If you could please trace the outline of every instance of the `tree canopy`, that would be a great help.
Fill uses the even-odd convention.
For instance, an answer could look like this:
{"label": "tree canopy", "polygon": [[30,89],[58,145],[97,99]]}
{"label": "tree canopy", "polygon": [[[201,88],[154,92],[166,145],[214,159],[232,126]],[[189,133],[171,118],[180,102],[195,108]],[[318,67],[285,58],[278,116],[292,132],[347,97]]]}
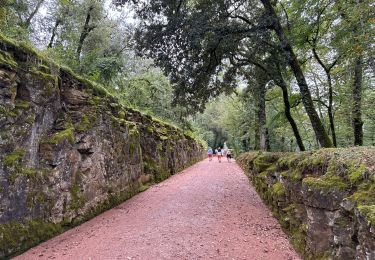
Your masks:
{"label": "tree canopy", "polygon": [[153,1],[131,0],[7,0],[0,3],[0,27],[1,33],[16,40],[37,46],[42,54],[103,85],[121,99],[123,103],[162,118],[200,135],[213,146],[221,145],[227,138],[239,152],[251,149],[274,150],[301,150],[325,147],[375,144],[374,88],[374,4],[369,0],[352,1],[314,0],[293,1],[243,0],[157,0]]}

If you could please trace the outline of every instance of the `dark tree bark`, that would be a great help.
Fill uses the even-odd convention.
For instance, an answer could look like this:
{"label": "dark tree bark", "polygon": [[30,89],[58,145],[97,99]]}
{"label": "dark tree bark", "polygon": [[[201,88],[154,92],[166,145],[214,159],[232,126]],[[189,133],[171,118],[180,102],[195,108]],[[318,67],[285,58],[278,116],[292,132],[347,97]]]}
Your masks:
{"label": "dark tree bark", "polygon": [[354,145],[361,146],[363,145],[363,124],[361,111],[362,91],[362,81],[363,65],[362,56],[358,56],[355,63],[354,73],[353,96],[353,102],[352,119],[354,134]]}
{"label": "dark tree bark", "polygon": [[304,105],[306,112],[310,119],[310,121],[316,136],[319,142],[322,147],[332,147],[332,143],[315,109],[311,94],[301,67],[293,50],[290,42],[287,38],[283,29],[281,25],[278,17],[272,5],[270,0],[261,0],[261,1],[273,22],[273,29],[277,35],[281,44],[286,57],[288,58],[288,63],[291,68],[298,83],[302,97],[302,101]]}
{"label": "dark tree bark", "polygon": [[259,85],[258,100],[258,117],[260,141],[260,150],[267,151],[268,148],[267,145],[269,143],[266,125],[266,105],[265,98],[266,92],[265,83],[264,85],[262,81]]}
{"label": "dark tree bark", "polygon": [[39,0],[36,6],[29,16],[23,24],[24,29],[25,28],[29,28],[32,20],[39,10],[44,1],[45,0]]}
{"label": "dark tree bark", "polygon": [[53,28],[51,37],[48,45],[47,48],[52,48],[54,41],[54,40],[56,36],[56,32],[58,27],[61,23],[61,20],[58,18],[55,22],[55,24]]}
{"label": "dark tree bark", "polygon": [[[292,128],[292,130],[296,139],[298,147],[299,147],[300,151],[305,151],[305,148],[301,137],[296,123],[293,118],[291,114],[291,108],[289,100],[287,84],[286,84],[281,72],[279,62],[279,60],[273,51],[272,54],[272,60],[273,64],[270,66],[273,67],[272,72],[265,67],[259,63],[251,60],[247,60],[251,63],[260,69],[265,73],[267,74],[269,79],[274,79],[277,85],[282,89],[284,106],[284,113]],[[259,138],[257,140],[261,137],[258,135],[255,136]]]}
{"label": "dark tree bark", "polygon": [[256,117],[257,115],[257,126],[255,134],[255,140],[256,150],[260,150],[267,151],[268,148],[267,145],[269,143],[266,125],[266,85],[269,80],[268,76],[263,70],[258,67],[255,67],[254,75],[253,73],[254,78],[252,78],[254,85],[255,86],[253,90],[256,98],[257,106]]}
{"label": "dark tree bark", "polygon": [[293,118],[291,114],[291,108],[289,100],[288,89],[286,84],[281,74],[281,72],[278,76],[277,84],[282,90],[284,106],[284,112],[287,119],[290,124],[297,142],[300,151],[305,151],[305,148],[296,123]]}
{"label": "dark tree bark", "polygon": [[320,58],[314,46],[312,50],[314,55],[314,56],[317,61],[321,66],[325,72],[327,77],[328,87],[328,105],[327,107],[330,125],[330,127],[332,138],[333,144],[336,148],[337,146],[337,140],[336,136],[334,120],[333,107],[333,91],[331,73],[332,68],[337,64],[338,60],[337,58],[332,64],[328,66],[324,64],[324,63]]}
{"label": "dark tree bark", "polygon": [[87,12],[86,18],[85,21],[84,26],[81,32],[80,37],[77,48],[76,55],[76,60],[79,61],[83,46],[85,40],[89,34],[95,27],[94,25],[90,25],[91,15],[91,13],[94,8],[93,6],[90,6]]}

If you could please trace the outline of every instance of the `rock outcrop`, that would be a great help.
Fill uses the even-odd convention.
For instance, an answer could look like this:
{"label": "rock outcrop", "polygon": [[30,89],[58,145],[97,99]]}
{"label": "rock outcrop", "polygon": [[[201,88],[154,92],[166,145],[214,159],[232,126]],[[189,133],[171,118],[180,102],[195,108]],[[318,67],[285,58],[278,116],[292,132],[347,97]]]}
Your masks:
{"label": "rock outcrop", "polygon": [[243,154],[238,160],[262,198],[272,210],[275,216],[289,235],[294,246],[306,259],[375,259],[375,147],[364,147],[362,148],[334,149],[324,149],[314,152],[292,153],[268,153],[256,152]]}
{"label": "rock outcrop", "polygon": [[140,191],[146,189],[149,183],[162,181],[169,176],[202,159],[203,146],[195,140],[176,128],[121,105],[116,98],[108,94],[103,88],[76,76],[71,72],[50,62],[24,46],[0,38],[0,259],[26,249],[125,200]]}

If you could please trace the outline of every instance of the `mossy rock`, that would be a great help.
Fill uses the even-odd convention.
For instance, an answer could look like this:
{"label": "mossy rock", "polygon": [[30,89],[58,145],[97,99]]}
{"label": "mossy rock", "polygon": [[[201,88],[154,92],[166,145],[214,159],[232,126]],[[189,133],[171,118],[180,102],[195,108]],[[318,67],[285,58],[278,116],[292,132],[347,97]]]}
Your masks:
{"label": "mossy rock", "polygon": [[346,183],[344,179],[338,176],[324,175],[324,176],[316,178],[312,177],[308,177],[303,179],[302,183],[308,187],[313,189],[324,190],[345,190],[348,188],[348,184]]}
{"label": "mossy rock", "polygon": [[362,205],[358,206],[358,210],[368,223],[370,226],[375,227],[375,204],[373,205]]}
{"label": "mossy rock", "polygon": [[9,167],[16,166],[20,164],[21,163],[23,158],[26,153],[26,151],[22,149],[17,149],[15,150],[4,157],[3,160],[4,166]]}
{"label": "mossy rock", "polygon": [[18,116],[18,112],[16,109],[15,111],[5,107],[6,106],[4,106],[0,104],[0,115],[5,117],[8,118],[15,118]]}
{"label": "mossy rock", "polygon": [[8,53],[1,50],[0,51],[0,65],[5,65],[5,67],[12,69],[16,69],[18,68],[18,64],[16,60]]}
{"label": "mossy rock", "polygon": [[32,220],[24,224],[20,223],[13,222],[6,224],[0,225],[0,234],[2,234],[0,241],[0,250],[5,256],[9,256],[13,254],[27,249],[55,236],[63,231],[62,225],[58,224],[49,223],[39,219],[35,219],[37,220]]}
{"label": "mossy rock", "polygon": [[8,181],[11,183],[14,183],[17,178],[23,176],[28,178],[29,179],[33,179],[35,180],[37,176],[37,170],[33,168],[17,166],[9,175],[8,177]]}
{"label": "mossy rock", "polygon": [[279,182],[278,182],[272,185],[272,191],[273,195],[279,198],[285,195],[286,194],[286,190],[283,184]]}
{"label": "mossy rock", "polygon": [[80,133],[85,132],[92,129],[94,126],[97,120],[97,117],[95,113],[90,113],[92,114],[84,114],[81,118],[80,122],[76,124],[75,125],[75,130]]}
{"label": "mossy rock", "polygon": [[77,211],[79,209],[85,204],[85,200],[80,188],[78,184],[76,184],[72,186],[70,190],[72,200],[71,201],[70,205],[70,209]]}
{"label": "mossy rock", "polygon": [[71,127],[56,133],[49,137],[45,138],[44,138],[43,142],[51,144],[56,145],[63,141],[64,140],[68,140],[71,144],[75,143],[75,141],[74,128]]}
{"label": "mossy rock", "polygon": [[284,178],[291,181],[301,181],[303,177],[301,172],[300,169],[296,168],[298,169],[291,169],[287,171],[283,171],[280,175]]}
{"label": "mossy rock", "polygon": [[15,104],[15,108],[17,109],[28,110],[30,107],[30,103],[29,101],[21,100],[16,100]]}
{"label": "mossy rock", "polygon": [[359,186],[357,191],[352,194],[348,199],[352,201],[357,205],[359,206],[366,205],[375,205],[375,183],[369,182],[365,183],[363,183]]}
{"label": "mossy rock", "polygon": [[349,168],[348,175],[348,177],[351,183],[354,184],[358,184],[364,177],[366,170],[366,166],[363,164],[361,164],[358,166],[353,165],[353,166]]}

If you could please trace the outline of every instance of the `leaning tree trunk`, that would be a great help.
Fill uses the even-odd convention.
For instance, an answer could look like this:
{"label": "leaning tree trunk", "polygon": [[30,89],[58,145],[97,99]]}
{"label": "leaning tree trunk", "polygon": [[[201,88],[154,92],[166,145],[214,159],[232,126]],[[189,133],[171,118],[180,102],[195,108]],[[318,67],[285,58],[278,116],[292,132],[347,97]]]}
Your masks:
{"label": "leaning tree trunk", "polygon": [[355,64],[354,73],[353,96],[352,120],[354,133],[354,145],[361,146],[363,145],[363,124],[361,112],[362,90],[362,74],[363,69],[362,56],[359,56],[356,60]]}
{"label": "leaning tree trunk", "polygon": [[36,7],[35,8],[31,13],[24,23],[23,22],[23,27],[25,28],[29,28],[32,20],[39,10],[44,1],[45,0],[39,0],[37,3]]}
{"label": "leaning tree trunk", "polygon": [[337,141],[335,128],[333,110],[333,88],[332,84],[331,71],[333,67],[337,64],[338,60],[337,58],[331,65],[327,66],[320,58],[316,50],[316,46],[313,46],[312,50],[315,58],[325,72],[327,77],[328,87],[328,94],[329,94],[327,110],[328,110],[329,121],[333,144],[336,148],[337,146]]}
{"label": "leaning tree trunk", "polygon": [[79,61],[84,42],[87,37],[91,31],[95,28],[94,26],[90,26],[91,14],[91,13],[94,8],[93,6],[90,6],[87,12],[84,26],[81,32],[80,38],[78,44],[76,52],[76,60]]}
{"label": "leaning tree trunk", "polygon": [[284,106],[284,111],[285,115],[291,126],[298,145],[300,151],[305,151],[305,148],[301,137],[296,123],[293,118],[291,114],[291,107],[289,102],[289,98],[287,86],[281,75],[279,75],[280,79],[278,83],[279,86],[282,90]]}
{"label": "leaning tree trunk", "polygon": [[55,24],[53,28],[51,37],[48,45],[47,48],[52,48],[53,46],[54,40],[56,36],[57,29],[61,22],[61,20],[62,19],[58,18],[57,19],[55,22]]}
{"label": "leaning tree trunk", "polygon": [[283,48],[283,50],[288,60],[289,65],[291,68],[297,81],[301,93],[302,99],[306,112],[309,117],[311,124],[319,143],[323,147],[332,147],[332,143],[315,109],[309,88],[308,87],[306,80],[301,67],[293,50],[290,42],[287,38],[283,29],[281,25],[278,17],[272,5],[270,0],[261,0],[264,6],[270,17],[273,21],[273,28],[279,39]]}

